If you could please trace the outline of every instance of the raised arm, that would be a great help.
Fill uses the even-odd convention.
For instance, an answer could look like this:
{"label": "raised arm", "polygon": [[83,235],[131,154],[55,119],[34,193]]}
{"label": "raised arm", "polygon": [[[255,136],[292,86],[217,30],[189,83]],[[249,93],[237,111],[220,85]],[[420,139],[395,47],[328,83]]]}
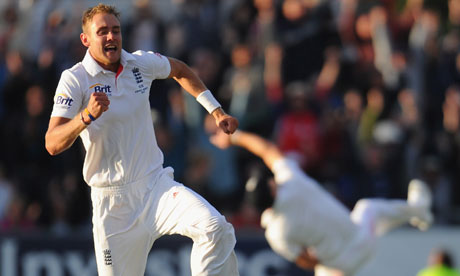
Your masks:
{"label": "raised arm", "polygon": [[272,169],[274,162],[279,159],[283,158],[283,154],[275,144],[270,141],[259,136],[251,133],[238,130],[232,136],[223,135],[220,132],[211,137],[210,140],[213,144],[220,148],[224,149],[232,145],[238,146],[242,147],[261,158],[268,167]]}
{"label": "raised arm", "polygon": [[199,103],[203,105],[206,109],[215,119],[217,126],[227,134],[233,133],[238,128],[238,120],[235,118],[225,113],[224,111],[201,80],[190,67],[183,62],[174,58],[168,57],[171,67],[169,78],[172,78],[179,83],[183,89],[196,98]]}

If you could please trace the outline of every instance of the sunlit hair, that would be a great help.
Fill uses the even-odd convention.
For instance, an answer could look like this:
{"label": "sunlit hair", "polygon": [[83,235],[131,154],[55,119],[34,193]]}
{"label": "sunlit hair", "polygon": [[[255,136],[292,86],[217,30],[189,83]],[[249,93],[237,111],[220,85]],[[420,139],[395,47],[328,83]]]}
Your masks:
{"label": "sunlit hair", "polygon": [[83,13],[82,18],[82,30],[85,31],[85,27],[87,23],[91,21],[95,15],[100,13],[113,14],[119,21],[120,19],[120,14],[114,6],[106,5],[101,3],[96,6],[89,8]]}

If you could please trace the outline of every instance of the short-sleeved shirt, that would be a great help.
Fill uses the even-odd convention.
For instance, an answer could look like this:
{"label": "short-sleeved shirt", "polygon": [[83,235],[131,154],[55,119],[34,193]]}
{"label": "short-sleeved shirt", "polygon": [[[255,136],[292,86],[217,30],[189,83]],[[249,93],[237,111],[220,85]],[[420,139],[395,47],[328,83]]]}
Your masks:
{"label": "short-sleeved shirt", "polygon": [[153,52],[137,51],[132,54],[122,50],[120,71],[116,73],[103,69],[92,57],[88,51],[82,61],[62,73],[56,92],[51,117],[58,117],[73,118],[87,107],[92,92],[104,92],[108,97],[110,101],[109,109],[87,127],[80,135],[86,150],[83,172],[84,179],[91,186],[99,187],[124,185],[139,180],[160,169],[163,164],[163,155],[157,144],[154,132],[149,99],[150,87],[153,80],[167,78],[171,69],[169,61],[166,57]]}
{"label": "short-sleeved shirt", "polygon": [[277,194],[273,206],[262,214],[261,223],[265,229],[265,235],[273,250],[290,261],[295,261],[304,248],[312,249],[322,264],[326,266],[342,269],[341,256],[359,234],[359,228],[351,221],[348,209],[344,206],[314,180],[304,173],[295,161],[285,158],[276,160],[272,168],[277,186]]}

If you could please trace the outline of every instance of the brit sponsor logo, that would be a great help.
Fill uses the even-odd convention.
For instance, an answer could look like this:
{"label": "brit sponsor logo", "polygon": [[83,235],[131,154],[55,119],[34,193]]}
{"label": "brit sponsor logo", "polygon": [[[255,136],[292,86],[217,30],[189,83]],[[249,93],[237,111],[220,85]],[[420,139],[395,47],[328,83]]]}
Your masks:
{"label": "brit sponsor logo", "polygon": [[55,105],[57,105],[61,107],[62,108],[68,109],[72,106],[73,100],[71,97],[63,93],[60,93],[55,96]]}
{"label": "brit sponsor logo", "polygon": [[109,97],[112,94],[111,87],[110,85],[106,85],[99,83],[93,84],[95,85],[90,86],[90,89],[94,89],[93,92],[102,92],[108,95]]}

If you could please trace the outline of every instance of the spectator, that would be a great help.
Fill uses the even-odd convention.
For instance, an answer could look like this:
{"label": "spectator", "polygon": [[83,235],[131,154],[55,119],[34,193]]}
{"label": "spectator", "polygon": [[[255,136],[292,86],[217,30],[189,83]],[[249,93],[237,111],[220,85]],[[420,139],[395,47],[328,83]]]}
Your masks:
{"label": "spectator", "polygon": [[276,128],[274,134],[276,142],[284,153],[297,159],[303,168],[315,176],[319,166],[323,155],[321,141],[321,129],[320,120],[317,113],[313,110],[314,98],[313,99],[314,88],[311,83],[293,82],[286,87],[287,107],[287,111],[279,117],[276,123]]}
{"label": "spectator", "polygon": [[447,251],[443,249],[434,249],[430,254],[428,260],[428,267],[420,271],[416,276],[460,276],[460,272],[456,269],[455,269],[451,254]]}

